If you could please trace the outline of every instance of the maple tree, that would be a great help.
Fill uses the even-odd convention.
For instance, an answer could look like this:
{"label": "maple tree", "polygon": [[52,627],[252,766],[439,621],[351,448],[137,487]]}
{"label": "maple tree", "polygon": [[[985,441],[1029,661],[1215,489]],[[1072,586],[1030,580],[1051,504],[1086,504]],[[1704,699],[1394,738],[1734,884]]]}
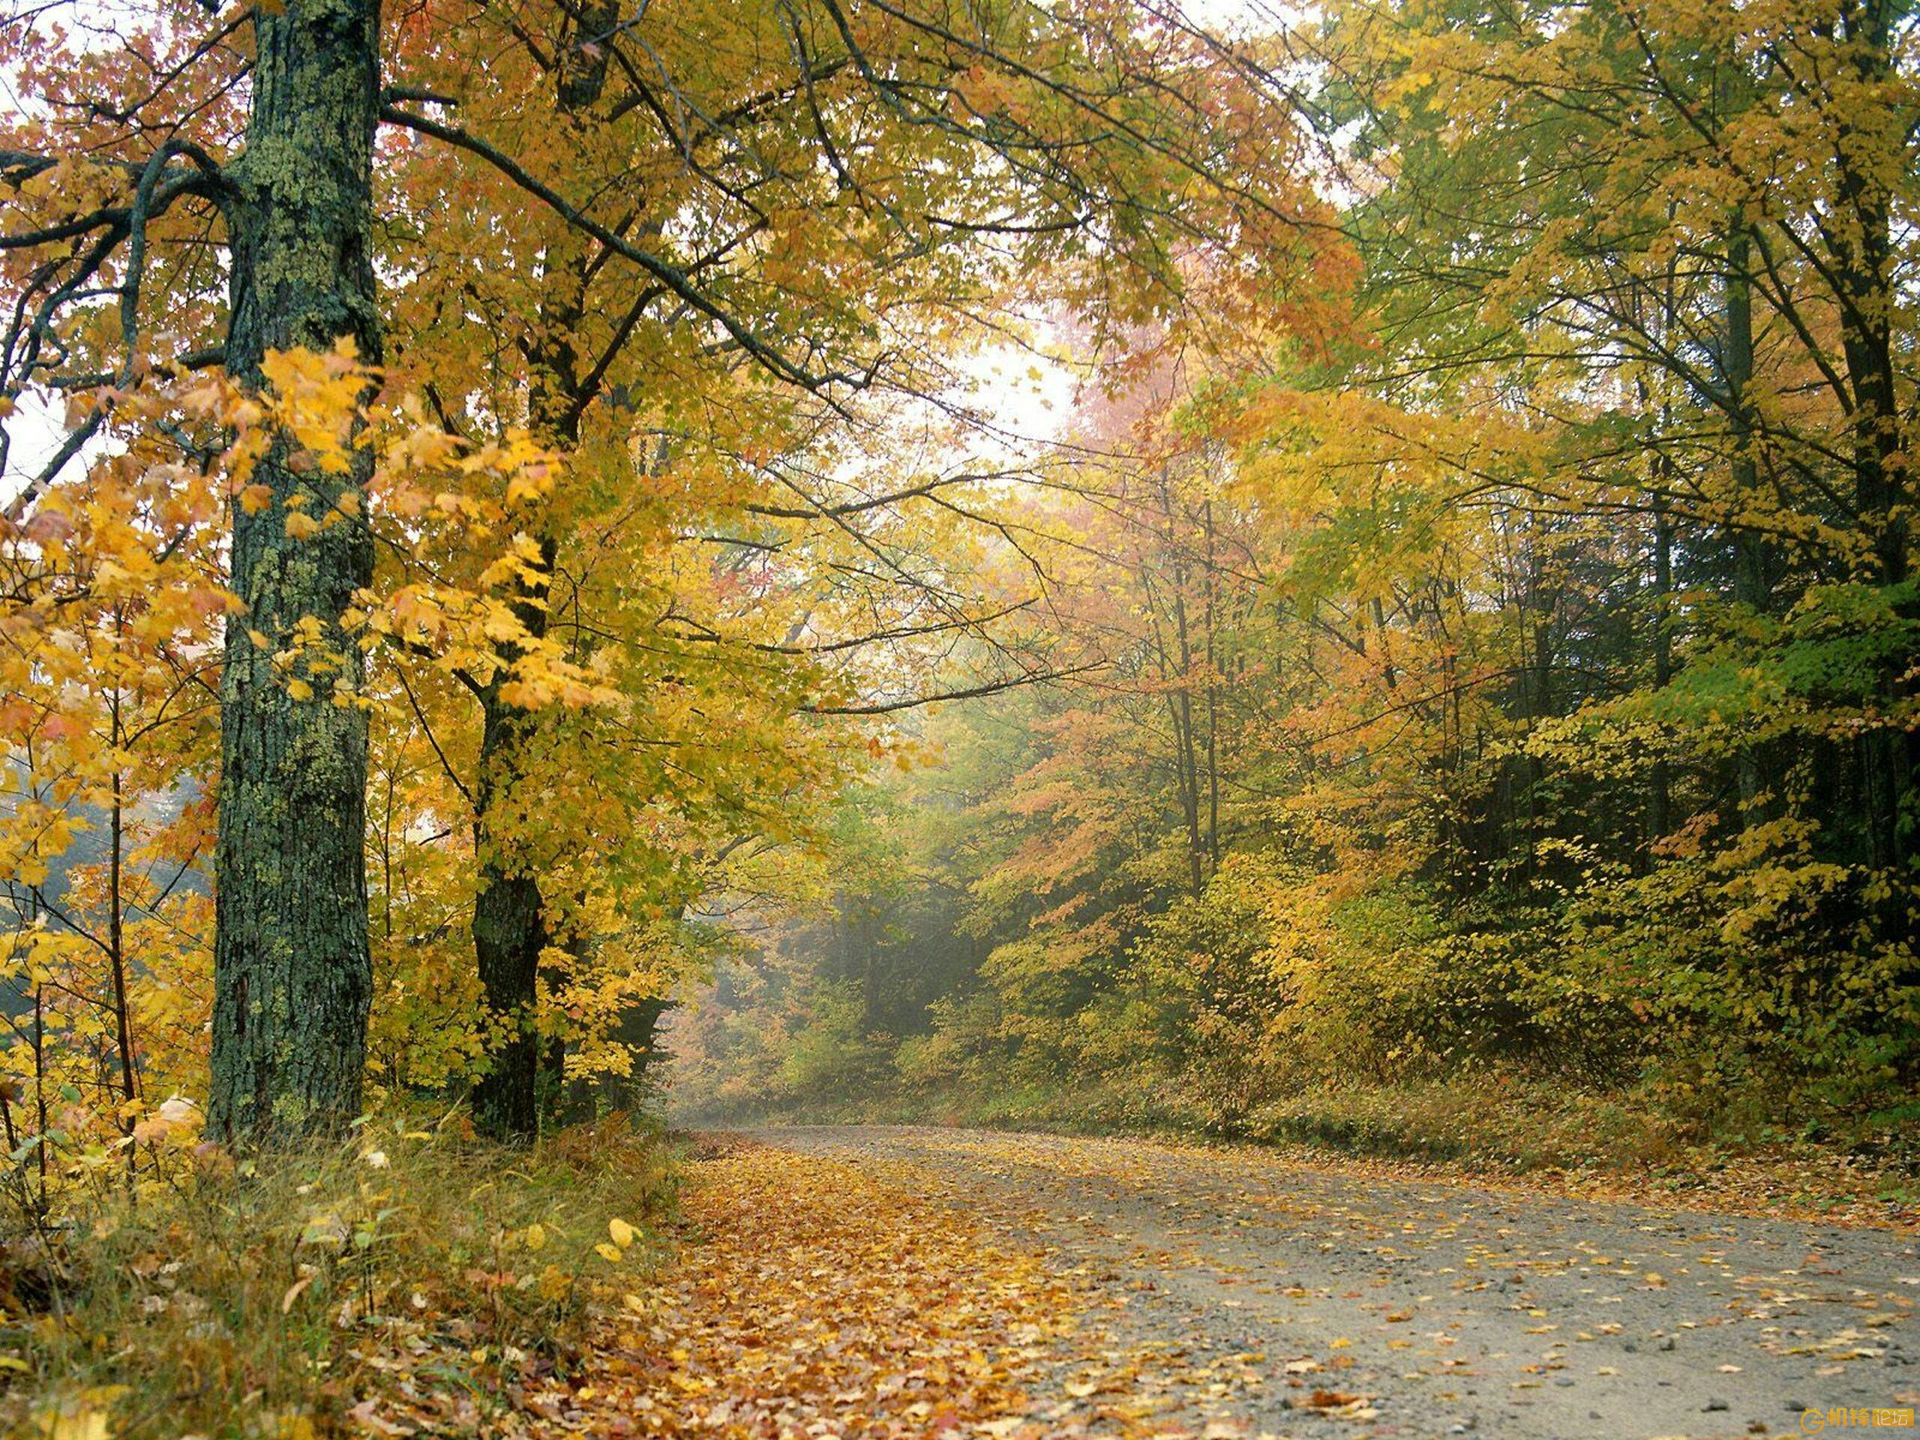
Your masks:
{"label": "maple tree", "polygon": [[[366,1376],[407,1372],[390,1407],[470,1429],[479,1411],[413,1379],[411,1357],[475,1358],[508,1406],[572,1404],[541,1386],[607,1300],[639,1230],[569,1197],[655,1186],[657,1152],[626,1117],[654,1102],[668,1048],[676,1102],[705,1115],[812,1107],[1069,1118],[1584,1164],[1802,1134],[1899,1152],[1914,1124],[1920,611],[1912,568],[1920,26],[1898,0],[1554,1],[1346,0],[1213,30],[1154,0],[805,0],[215,4],[34,8],[0,29],[13,103],[0,136],[0,875],[3,1185],[37,1258],[0,1278],[0,1309],[32,1313],[34,1287],[142,1326],[148,1355],[111,1357],[76,1325],[20,1342],[42,1371],[217,1376],[260,1400],[243,1430],[300,1436],[309,1409],[382,1430]],[[918,1235],[944,1288],[971,1241],[888,1186],[744,1154],[693,1202],[729,1233],[712,1266],[616,1305],[698,1360],[679,1388],[752,1426],[810,1407],[792,1334],[756,1350],[751,1289],[824,1307],[862,1337],[915,1283],[855,1255],[865,1230]],[[916,1316],[948,1379],[898,1386],[863,1338],[822,1368],[874,1390],[870,1430],[1014,1420],[1020,1362],[974,1358],[975,1336],[1069,1299],[1023,1277],[961,1327]],[[266,1331],[172,1326],[153,1254],[171,1246]],[[1069,402],[1055,434],[1020,437],[1027,364]],[[793,1268],[802,1230],[851,1255],[843,1291]],[[668,1385],[651,1350],[598,1371],[613,1389]],[[836,1220],[835,1184],[870,1212]]]}
{"label": "maple tree", "polygon": [[[536,1126],[543,1014],[569,965],[587,965],[613,911],[666,913],[686,902],[612,891],[568,857],[564,830],[528,820],[566,709],[630,706],[683,678],[667,665],[603,679],[627,646],[741,656],[843,649],[858,640],[797,603],[786,641],[709,629],[682,595],[594,594],[568,567],[636,562],[693,522],[818,531],[870,556],[866,571],[769,533],[718,542],[722,554],[783,558],[799,591],[815,567],[840,565],[841,590],[904,588],[904,601],[828,593],[888,642],[982,622],[875,527],[916,500],[923,518],[984,519],[950,491],[992,480],[964,468],[867,486],[808,464],[827,427],[919,397],[951,406],[954,347],[994,335],[1035,266],[1061,274],[1102,324],[1168,308],[1180,296],[1173,249],[1289,225],[1306,192],[1288,175],[1254,185],[1273,143],[1198,34],[1149,12],[1006,6],[959,26],[937,6],[650,8],[642,26],[617,11],[291,6],[261,15],[167,8],[117,19],[118,48],[49,22],[10,32],[9,61],[31,88],[4,160],[22,220],[6,242],[20,304],[7,358],[9,395],[64,393],[78,423],[8,504],[18,522],[117,431],[128,394],[164,394],[166,373],[217,368],[245,388],[305,388],[315,408],[243,455],[203,428],[189,452],[228,469],[235,614],[223,667],[211,1120],[222,1135],[334,1126],[358,1111],[372,973],[364,847],[370,715],[403,700],[454,793],[418,794],[422,826],[470,810],[477,878],[468,904],[485,1010],[476,1113],[489,1130],[527,1135]],[[414,692],[424,663],[466,690],[478,713],[454,717]],[[734,787],[726,818],[738,826],[765,810]],[[89,301],[101,285],[118,294],[117,327]],[[779,707],[803,703],[800,681],[773,679]],[[414,470],[457,482],[424,500]],[[419,401],[366,410],[380,386]],[[287,352],[333,356],[322,375]],[[446,728],[478,726],[472,755]]]}
{"label": "maple tree", "polygon": [[[1331,6],[1248,62],[1318,119],[1321,160],[1357,264],[1349,326],[1184,327],[1081,396],[1078,441],[1104,466],[1072,497],[1035,497],[1029,510],[1062,654],[1099,660],[1086,681],[928,727],[948,767],[888,781],[870,808],[900,869],[956,898],[931,908],[849,866],[843,902],[879,939],[828,944],[797,927],[775,945],[772,986],[730,985],[688,1033],[690,1104],[711,1109],[892,1095],[898,1105],[1051,1093],[1053,1109],[1252,1128],[1372,1106],[1370,1086],[1573,1082],[1696,1137],[1765,1126],[1898,1133],[1914,1063],[1915,604],[1911,578],[1911,304],[1915,36],[1895,6],[1786,3],[1727,20],[1722,6],[1524,5],[1495,15],[1442,1]],[[861,1057],[860,1084],[804,1083],[783,1058],[834,1047]],[[846,1011],[865,953],[890,981]]]}

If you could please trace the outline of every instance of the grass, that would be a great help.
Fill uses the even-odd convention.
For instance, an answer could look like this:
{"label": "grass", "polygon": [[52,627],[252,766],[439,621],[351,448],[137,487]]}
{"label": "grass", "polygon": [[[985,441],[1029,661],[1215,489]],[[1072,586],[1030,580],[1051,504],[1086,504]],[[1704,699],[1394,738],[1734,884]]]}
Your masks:
{"label": "grass", "polygon": [[1663,1114],[1631,1092],[1613,1094],[1516,1076],[1485,1073],[1434,1081],[1309,1087],[1228,1110],[1175,1084],[1129,1083],[1103,1079],[1074,1084],[973,1075],[925,1087],[893,1086],[864,1094],[795,1096],[763,1109],[683,1117],[713,1123],[780,1121],[913,1123],[1239,1142],[1295,1153],[1304,1160],[1378,1162],[1488,1180],[1523,1179],[1531,1187],[1733,1210],[1762,1210],[1881,1223],[1920,1220],[1920,1192],[1909,1148],[1847,1137],[1732,1125],[1709,1129]]}
{"label": "grass", "polygon": [[672,1167],[662,1140],[620,1121],[565,1132],[530,1151],[506,1149],[403,1117],[362,1126],[348,1140],[235,1164],[223,1151],[177,1148],[132,1197],[119,1186],[70,1191],[63,1213],[15,1228],[0,1277],[0,1432],[71,1440],[195,1435],[210,1440],[303,1440],[347,1431],[477,1433],[514,1428],[516,1391],[525,1381],[571,1365],[574,1345],[597,1302],[638,1287],[657,1257],[656,1226],[673,1205]]}
{"label": "grass", "polygon": [[1249,1105],[1225,1107],[1176,1083],[1132,1084],[1105,1078],[1071,1084],[981,1076],[928,1088],[890,1087],[859,1096],[815,1095],[786,1101],[759,1112],[696,1118],[797,1118],[854,1121],[906,1120],[940,1124],[1213,1138],[1273,1145],[1304,1145],[1338,1153],[1387,1159],[1453,1162],[1517,1171],[1594,1167],[1627,1169],[1674,1161],[1685,1149],[1676,1126],[1623,1100],[1517,1079],[1482,1078],[1390,1085],[1316,1086]]}

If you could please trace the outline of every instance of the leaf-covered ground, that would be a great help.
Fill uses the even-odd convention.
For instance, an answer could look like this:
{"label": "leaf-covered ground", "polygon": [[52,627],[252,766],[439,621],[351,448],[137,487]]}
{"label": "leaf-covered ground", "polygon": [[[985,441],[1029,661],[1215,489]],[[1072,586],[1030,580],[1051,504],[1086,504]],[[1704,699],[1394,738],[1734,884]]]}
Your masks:
{"label": "leaf-covered ground", "polygon": [[996,1248],[957,1212],[932,1199],[898,1165],[865,1167],[750,1145],[727,1145],[696,1159],[685,1199],[688,1231],[681,1261],[607,1325],[593,1382],[574,1396],[573,1420],[610,1434],[914,1436],[997,1422],[1023,1411],[1023,1388],[1075,1312],[1071,1291],[1034,1252]]}
{"label": "leaf-covered ground", "polygon": [[904,1437],[1236,1436],[1251,1433],[1224,1402],[1255,1378],[1258,1356],[1201,1357],[1165,1337],[1111,1324],[1114,1299],[1100,1275],[1011,1233],[1004,1218],[972,1213],[967,1193],[932,1168],[868,1155],[841,1159],[731,1139],[709,1143],[692,1163],[684,1197],[685,1231],[679,1261],[605,1322],[586,1374],[527,1397],[541,1429],[636,1437]]}
{"label": "leaf-covered ground", "polygon": [[528,1395],[538,1433],[763,1440],[935,1436],[1070,1440],[1074,1437],[1325,1440],[1329,1437],[1720,1437],[1801,1433],[1807,1410],[1912,1419],[1920,1388],[1908,1337],[1920,1288],[1920,1256],[1911,1230],[1830,1225],[1498,1191],[1403,1171],[1318,1168],[1260,1152],[984,1132],[848,1126],[786,1129],[709,1142],[690,1167],[678,1259],[601,1324],[585,1372]]}
{"label": "leaf-covered ground", "polygon": [[[1920,1275],[1914,1233],[1500,1191],[1388,1169],[1320,1168],[1264,1153],[1060,1137],[878,1127],[829,1127],[760,1132],[784,1152],[746,1161],[789,1188],[773,1238],[804,1244],[825,1214],[848,1271],[909,1250],[921,1226],[936,1239],[910,1291],[937,1308],[972,1296],[975,1318],[1035,1316],[1045,1332],[1003,1361],[1005,1384],[1029,1391],[1024,1406],[1007,1395],[994,1433],[1321,1436],[1707,1437],[1800,1432],[1805,1411],[1841,1407],[1909,1418],[1920,1398],[1920,1344],[1909,1340]],[[823,1427],[741,1426],[736,1435],[868,1434],[860,1405],[815,1412]],[[788,1263],[766,1253],[737,1270],[723,1241],[688,1258],[739,1279]],[[719,1280],[705,1301],[710,1317],[752,1300]],[[760,1377],[798,1374],[790,1349]],[[839,1211],[819,1197],[841,1183],[854,1187]],[[866,1209],[878,1212],[875,1244],[860,1247]],[[936,1285],[927,1276],[948,1263],[965,1273]],[[931,1410],[912,1428],[877,1433],[930,1433]]]}

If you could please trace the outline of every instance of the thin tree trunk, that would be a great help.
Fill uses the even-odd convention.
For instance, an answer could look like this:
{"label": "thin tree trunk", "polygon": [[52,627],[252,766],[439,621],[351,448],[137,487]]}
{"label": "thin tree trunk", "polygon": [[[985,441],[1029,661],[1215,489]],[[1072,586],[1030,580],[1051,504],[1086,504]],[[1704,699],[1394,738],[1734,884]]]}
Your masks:
{"label": "thin tree trunk", "polygon": [[[117,767],[111,773],[108,897],[108,949],[110,964],[111,999],[114,1013],[122,1097],[129,1106],[136,1098],[136,1076],[131,1034],[124,943],[124,776]],[[116,688],[110,703],[111,742],[117,753],[125,745],[120,694]],[[137,1170],[136,1150],[132,1140],[135,1121],[129,1112],[122,1127],[129,1141],[126,1151],[126,1167],[130,1189]],[[124,613],[115,610],[116,640],[124,635]]]}
{"label": "thin tree trunk", "polygon": [[[362,677],[361,653],[341,626],[342,613],[372,577],[372,540],[361,524],[334,524],[303,540],[285,533],[290,499],[320,517],[371,475],[372,453],[357,447],[345,476],[303,466],[283,440],[262,459],[252,478],[272,493],[258,513],[233,508],[232,582],[246,612],[228,627],[224,669],[210,1124],[214,1133],[232,1138],[333,1129],[359,1113],[371,988],[364,839],[368,735],[365,711],[333,696],[356,691]],[[379,0],[289,0],[283,9],[256,9],[252,105],[245,152],[230,170],[239,196],[230,208],[231,308],[226,365],[235,378],[257,384],[267,351],[300,347],[324,351],[347,336],[368,364],[381,358],[371,252],[371,164],[379,82]],[[306,616],[316,619],[333,668],[306,667],[312,698],[297,700],[271,657]]]}
{"label": "thin tree trunk", "polygon": [[[1655,490],[1653,495],[1655,580],[1654,632],[1652,637],[1654,689],[1665,689],[1672,680],[1672,654],[1673,526],[1666,493],[1667,467],[1664,454],[1655,462]],[[1657,841],[1672,830],[1670,766],[1663,753],[1654,763],[1650,789],[1648,817],[1649,839]]]}
{"label": "thin tree trunk", "polygon": [[1187,840],[1190,888],[1196,898],[1203,892],[1205,879],[1205,850],[1200,819],[1199,763],[1194,724],[1192,688],[1192,657],[1184,592],[1186,578],[1183,567],[1176,566],[1174,607],[1177,653],[1180,681],[1176,694],[1178,761],[1181,776],[1180,785]]}
{"label": "thin tree trunk", "polygon": [[1221,859],[1220,836],[1220,782],[1218,736],[1219,718],[1217,632],[1217,573],[1215,564],[1212,502],[1210,498],[1203,505],[1206,579],[1204,622],[1205,626],[1204,662],[1207,668],[1205,703],[1207,722],[1206,744],[1208,817],[1207,824],[1207,849],[1210,865],[1217,869]]}
{"label": "thin tree trunk", "polygon": [[[1756,439],[1748,395],[1754,372],[1750,233],[1736,223],[1727,240],[1727,268],[1723,283],[1725,333],[1722,338],[1721,368],[1731,426],[1731,478],[1733,495],[1742,509],[1755,502],[1758,479]],[[1736,601],[1762,616],[1771,610],[1771,558],[1763,535],[1736,523],[1733,533],[1735,553],[1734,594]],[[1736,777],[1743,826],[1763,820],[1761,803],[1768,768],[1766,748],[1762,741],[1742,745],[1735,759]]]}
{"label": "thin tree trunk", "polygon": [[48,1200],[49,1132],[49,1115],[46,1088],[44,987],[36,982],[33,993],[33,1049],[37,1134],[38,1142],[36,1146],[40,1212],[44,1218]]}

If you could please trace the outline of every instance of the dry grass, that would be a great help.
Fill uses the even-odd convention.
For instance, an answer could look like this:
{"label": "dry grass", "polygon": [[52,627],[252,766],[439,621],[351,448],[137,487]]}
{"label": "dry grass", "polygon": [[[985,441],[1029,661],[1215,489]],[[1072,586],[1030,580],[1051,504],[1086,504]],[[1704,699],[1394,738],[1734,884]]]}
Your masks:
{"label": "dry grass", "polygon": [[505,1149],[407,1118],[362,1126],[348,1141],[236,1163],[222,1153],[179,1154],[169,1174],[131,1197],[75,1199],[69,1212],[9,1242],[0,1316],[0,1431],[75,1440],[196,1435],[211,1440],[302,1440],[347,1429],[465,1433],[516,1429],[515,1400],[526,1382],[568,1366],[596,1297],[635,1288],[656,1260],[652,1226],[671,1206],[671,1173],[661,1140],[616,1121],[565,1133],[530,1152]]}

